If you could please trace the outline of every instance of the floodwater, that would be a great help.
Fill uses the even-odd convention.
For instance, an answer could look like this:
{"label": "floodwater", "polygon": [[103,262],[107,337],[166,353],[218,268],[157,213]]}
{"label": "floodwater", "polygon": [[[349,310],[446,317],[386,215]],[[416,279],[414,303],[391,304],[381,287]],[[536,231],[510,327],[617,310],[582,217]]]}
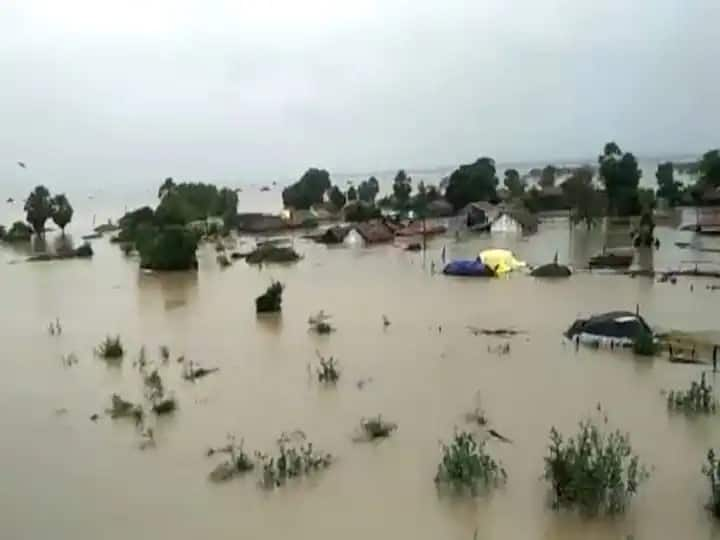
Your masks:
{"label": "floodwater", "polygon": [[[466,540],[476,538],[601,539],[720,538],[720,530],[703,507],[709,489],[700,471],[707,449],[720,446],[720,425],[716,418],[689,418],[668,415],[661,389],[687,387],[703,368],[604,350],[574,349],[560,335],[578,315],[639,306],[651,324],[691,331],[717,330],[720,292],[707,291],[703,280],[659,284],[648,279],[580,272],[564,281],[541,281],[522,274],[494,280],[450,278],[430,273],[445,244],[448,257],[473,256],[484,246],[512,247],[521,258],[535,264],[549,261],[555,253],[580,265],[604,243],[599,233],[571,232],[563,221],[543,225],[540,233],[527,240],[504,236],[434,239],[425,255],[387,246],[368,248],[330,248],[295,240],[304,259],[292,266],[250,267],[241,261],[224,270],[217,266],[212,245],[201,248],[199,272],[149,276],[105,240],[94,241],[94,259],[32,264],[6,264],[19,253],[0,247],[0,309],[3,376],[0,380],[0,469],[0,536],[4,539],[230,539],[243,538],[344,539],[393,538]],[[587,520],[548,508],[541,474],[551,425],[568,434],[582,418],[592,414],[599,402],[607,410],[611,426],[630,432],[634,448],[654,472],[623,517]],[[217,486],[206,479],[217,461],[204,455],[207,447],[223,444],[228,433],[244,438],[246,450],[270,450],[279,433],[300,428],[317,446],[338,456],[331,469],[271,492],[261,489],[252,474]],[[490,440],[489,451],[506,465],[508,484],[478,499],[439,496],[433,481],[440,453],[439,440],[447,440],[479,399],[494,428],[514,441],[511,445]],[[141,378],[132,365],[143,345],[149,358],[159,362],[159,346],[220,371],[193,384],[181,379],[177,362],[160,368],[162,376],[179,401],[179,411],[155,422],[156,447],[140,451],[138,434],[132,423],[101,415],[114,391],[134,400],[141,396]],[[400,425],[393,437],[378,444],[354,444],[350,438],[361,417],[380,413]],[[256,318],[253,299],[275,278],[286,284],[281,318]],[[339,358],[343,373],[336,388],[321,388],[307,373],[316,362],[316,351]],[[111,367],[93,356],[93,348],[108,334],[120,334],[128,350],[122,366]],[[678,251],[672,244],[681,234],[660,228],[663,247],[654,254],[655,264],[668,265],[685,257],[709,259],[716,255]],[[487,350],[506,340],[472,335],[466,327],[511,327],[528,332],[510,339],[511,353],[501,356]],[[307,317],[321,308],[332,315],[337,331],[327,337],[308,333]],[[58,316],[63,326],[62,336],[50,336],[46,326]],[[60,356],[74,352],[79,364],[64,368]],[[357,380],[368,378],[373,380],[359,390]],[[102,413],[96,424],[88,419],[93,413]],[[392,323],[384,330],[383,313]]]}

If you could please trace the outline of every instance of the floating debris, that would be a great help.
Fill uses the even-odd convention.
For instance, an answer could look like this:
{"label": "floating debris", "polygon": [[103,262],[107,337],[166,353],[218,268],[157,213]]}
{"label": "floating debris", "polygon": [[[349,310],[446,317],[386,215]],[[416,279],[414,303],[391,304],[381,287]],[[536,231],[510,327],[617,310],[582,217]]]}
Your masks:
{"label": "floating debris", "polygon": [[335,329],[328,321],[331,317],[331,315],[327,314],[321,309],[317,314],[308,318],[308,324],[310,325],[310,329],[314,331],[318,334],[328,334],[334,331]]}
{"label": "floating debris", "polygon": [[106,410],[106,411],[113,419],[127,417],[133,417],[138,423],[142,421],[143,415],[142,406],[134,404],[121,398],[118,394],[112,394],[112,404],[111,408]]}
{"label": "floating debris", "polygon": [[177,409],[177,405],[176,400],[172,397],[164,397],[166,398],[159,399],[153,404],[152,409],[157,415],[161,415],[170,413]]}
{"label": "floating debris", "polygon": [[505,337],[512,337],[523,333],[525,332],[520,331],[510,328],[501,328],[495,329],[479,328],[471,326],[467,326],[468,330],[475,336],[482,335],[488,336]]}
{"label": "floating debris", "polygon": [[381,415],[369,418],[362,418],[360,422],[360,433],[353,437],[354,442],[367,442],[382,438],[388,438],[398,427],[396,423],[390,422],[383,420]]}

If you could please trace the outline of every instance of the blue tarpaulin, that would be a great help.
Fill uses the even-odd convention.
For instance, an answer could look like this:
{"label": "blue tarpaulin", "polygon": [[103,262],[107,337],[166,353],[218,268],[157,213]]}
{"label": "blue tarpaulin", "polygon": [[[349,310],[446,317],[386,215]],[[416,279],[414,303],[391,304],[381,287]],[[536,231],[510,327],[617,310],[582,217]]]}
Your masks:
{"label": "blue tarpaulin", "polygon": [[447,264],[443,269],[443,273],[447,275],[466,276],[485,276],[490,277],[495,275],[492,269],[484,265],[479,260],[454,260]]}

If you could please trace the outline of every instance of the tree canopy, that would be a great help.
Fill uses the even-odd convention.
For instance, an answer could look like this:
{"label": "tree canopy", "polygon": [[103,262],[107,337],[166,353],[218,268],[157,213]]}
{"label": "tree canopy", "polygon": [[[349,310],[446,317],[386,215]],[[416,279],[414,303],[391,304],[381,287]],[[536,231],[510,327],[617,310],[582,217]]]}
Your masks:
{"label": "tree canopy", "polygon": [[358,194],[357,189],[353,186],[352,186],[348,189],[347,194],[347,200],[348,202],[353,201],[357,201],[358,199]]}
{"label": "tree canopy", "polygon": [[609,210],[613,213],[620,216],[626,216],[639,213],[640,207],[638,196],[638,185],[642,173],[633,154],[629,153],[624,153],[616,143],[610,142],[605,145],[603,154],[599,156],[600,176],[605,186],[608,198]]}
{"label": "tree canopy", "polygon": [[167,271],[174,270],[187,270],[197,268],[196,252],[198,240],[197,236],[183,226],[175,225],[170,225],[143,236],[135,243],[141,258],[140,266],[144,268]]}
{"label": "tree canopy", "polygon": [[359,200],[369,203],[374,203],[376,197],[379,191],[379,183],[377,179],[372,175],[368,180],[362,182],[358,189],[358,196]]}
{"label": "tree canopy", "polygon": [[674,175],[674,167],[672,162],[658,163],[656,177],[658,185],[657,196],[666,199],[671,206],[675,206],[681,201],[682,195],[682,183],[675,180]]}
{"label": "tree canopy", "polygon": [[522,196],[525,190],[526,186],[525,182],[521,178],[517,169],[511,168],[504,171],[504,185],[509,191],[512,197],[518,197]]}
{"label": "tree canopy", "polygon": [[407,208],[410,199],[410,195],[412,191],[412,180],[403,169],[399,170],[394,179],[393,186],[393,194],[395,199],[395,203],[398,208]]}
{"label": "tree canopy", "polygon": [[347,198],[336,184],[329,190],[328,195],[329,200],[334,207],[338,210],[340,210],[345,206]]}
{"label": "tree canopy", "polygon": [[312,205],[322,203],[325,193],[331,188],[330,176],[327,170],[313,168],[309,168],[303,175],[299,181],[284,189],[282,193],[283,204],[286,207],[297,209],[309,209]]}
{"label": "tree canopy", "polygon": [[172,177],[167,177],[161,185],[158,190],[158,198],[163,198],[167,194],[175,189],[176,186]]}
{"label": "tree canopy", "polygon": [[720,150],[716,149],[706,152],[701,159],[699,165],[700,179],[703,184],[707,186],[717,187],[720,186]]}
{"label": "tree canopy", "polygon": [[451,174],[445,194],[446,198],[457,211],[471,202],[483,200],[493,200],[497,198],[496,188],[498,184],[494,159],[487,157],[483,157],[470,164],[462,165]]}
{"label": "tree canopy", "polygon": [[52,215],[52,211],[50,197],[50,193],[45,186],[39,185],[31,192],[26,201],[24,207],[26,214],[26,220],[32,227],[37,235],[44,233],[45,223]]}
{"label": "tree canopy", "polygon": [[544,188],[554,187],[556,181],[557,169],[554,165],[547,165],[542,171],[540,176],[539,185]]}
{"label": "tree canopy", "polygon": [[51,200],[51,217],[55,224],[62,230],[63,234],[66,226],[71,222],[74,211],[65,194],[57,194]]}
{"label": "tree canopy", "polygon": [[587,228],[592,227],[605,213],[605,208],[606,204],[605,195],[594,187],[592,179],[594,174],[592,168],[581,168],[575,170],[571,175],[561,186],[568,203],[571,207],[571,219],[574,224],[584,222]]}

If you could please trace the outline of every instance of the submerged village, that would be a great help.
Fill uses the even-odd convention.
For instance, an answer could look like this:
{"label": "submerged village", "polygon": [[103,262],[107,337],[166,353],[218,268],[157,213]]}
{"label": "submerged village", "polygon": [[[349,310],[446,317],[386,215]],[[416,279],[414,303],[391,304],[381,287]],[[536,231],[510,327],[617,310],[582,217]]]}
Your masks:
{"label": "submerged village", "polygon": [[[653,498],[667,514],[676,502],[673,490],[690,493],[682,509],[695,508],[689,537],[713,528],[720,517],[716,368],[720,356],[720,150],[707,151],[694,162],[659,163],[654,180],[641,185],[641,172],[633,154],[607,143],[594,164],[500,171],[488,156],[458,167],[437,186],[399,170],[389,186],[372,177],[357,183],[336,184],[326,170],[309,168],[294,184],[259,188],[277,194],[279,213],[238,213],[238,201],[250,188],[167,179],[159,184],[155,204],[128,210],[123,216],[103,216],[93,231],[76,231],[71,200],[37,185],[23,201],[8,198],[6,204],[22,205],[26,219],[0,227],[0,247],[10,262],[1,277],[7,294],[18,301],[55,282],[54,292],[43,293],[65,308],[50,312],[47,297],[14,323],[7,303],[10,349],[30,381],[41,378],[49,363],[27,357],[33,346],[58,359],[55,366],[63,375],[91,368],[100,370],[68,384],[68,392],[42,384],[47,394],[75,401],[73,406],[56,402],[52,421],[68,422],[66,429],[87,440],[87,425],[115,427],[103,440],[84,444],[98,452],[103,447],[117,462],[154,463],[135,480],[170,498],[193,482],[190,474],[173,479],[171,470],[203,470],[216,517],[239,495],[222,487],[237,484],[245,489],[241,498],[260,518],[269,519],[263,504],[286,510],[315,491],[333,499],[330,511],[342,512],[337,494],[355,481],[366,502],[385,488],[391,497],[405,498],[405,518],[417,512],[408,499],[432,514],[430,492],[439,498],[441,517],[424,517],[439,531],[458,519],[457,537],[490,537],[513,530],[512,518],[492,520],[489,515],[514,515],[517,507],[534,515],[527,527],[548,527],[545,538],[572,537],[587,529],[593,538],[656,538],[667,527]],[[296,502],[256,498],[256,483],[262,492],[289,487]],[[80,286],[95,291],[81,303],[59,298],[64,287],[80,298]],[[156,312],[150,299],[156,290],[167,296]],[[682,455],[681,474],[662,467]],[[115,315],[104,307],[103,295],[114,298]],[[477,501],[473,513],[452,505]],[[37,441],[20,427],[18,440]],[[277,422],[285,414],[304,425]],[[163,486],[151,484],[155,466]],[[162,463],[151,456],[174,451]],[[375,462],[383,477],[368,472]],[[433,383],[444,398],[434,400]]]}

